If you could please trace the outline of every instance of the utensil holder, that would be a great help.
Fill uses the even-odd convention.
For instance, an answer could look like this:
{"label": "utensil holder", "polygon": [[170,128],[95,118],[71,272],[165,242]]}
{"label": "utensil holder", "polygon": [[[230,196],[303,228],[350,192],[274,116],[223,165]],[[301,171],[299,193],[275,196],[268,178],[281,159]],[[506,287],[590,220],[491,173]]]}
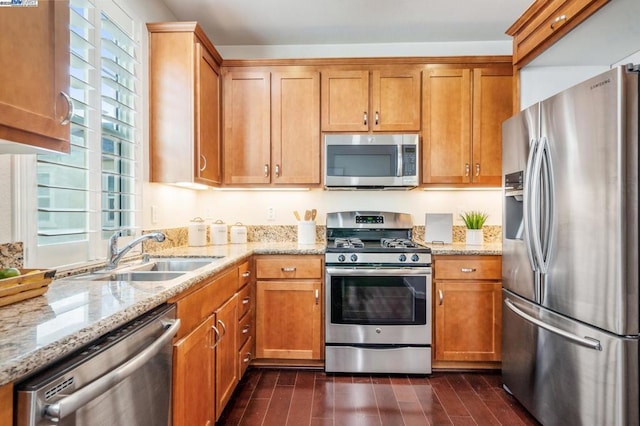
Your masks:
{"label": "utensil holder", "polygon": [[298,244],[304,245],[308,245],[315,244],[316,240],[316,221],[298,221],[297,235],[298,239]]}

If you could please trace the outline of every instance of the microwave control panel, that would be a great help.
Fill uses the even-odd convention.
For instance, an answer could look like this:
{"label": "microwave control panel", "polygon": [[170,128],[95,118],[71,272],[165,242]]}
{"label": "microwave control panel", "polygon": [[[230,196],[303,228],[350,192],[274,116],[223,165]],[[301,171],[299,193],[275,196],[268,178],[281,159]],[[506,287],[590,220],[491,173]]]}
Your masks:
{"label": "microwave control panel", "polygon": [[402,145],[402,154],[403,162],[402,169],[403,167],[402,174],[404,176],[417,176],[417,147],[414,145]]}

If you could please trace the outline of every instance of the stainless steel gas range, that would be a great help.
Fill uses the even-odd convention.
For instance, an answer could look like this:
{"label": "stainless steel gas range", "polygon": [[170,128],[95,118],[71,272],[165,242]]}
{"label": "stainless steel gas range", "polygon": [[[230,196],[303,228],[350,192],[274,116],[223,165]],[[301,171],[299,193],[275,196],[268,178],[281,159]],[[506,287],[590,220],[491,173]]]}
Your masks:
{"label": "stainless steel gas range", "polygon": [[431,309],[432,277],[430,249],[411,241],[413,224],[410,214],[388,212],[354,211],[327,213],[327,233],[325,302],[325,371],[331,372],[431,374]]}

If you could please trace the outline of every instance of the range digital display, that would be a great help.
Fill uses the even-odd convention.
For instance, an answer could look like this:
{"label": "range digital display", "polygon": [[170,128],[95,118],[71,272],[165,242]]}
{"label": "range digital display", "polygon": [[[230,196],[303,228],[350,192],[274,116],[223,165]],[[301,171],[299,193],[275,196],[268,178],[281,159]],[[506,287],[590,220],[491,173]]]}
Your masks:
{"label": "range digital display", "polygon": [[371,215],[364,215],[362,216],[356,216],[356,224],[383,224],[384,220],[383,216]]}

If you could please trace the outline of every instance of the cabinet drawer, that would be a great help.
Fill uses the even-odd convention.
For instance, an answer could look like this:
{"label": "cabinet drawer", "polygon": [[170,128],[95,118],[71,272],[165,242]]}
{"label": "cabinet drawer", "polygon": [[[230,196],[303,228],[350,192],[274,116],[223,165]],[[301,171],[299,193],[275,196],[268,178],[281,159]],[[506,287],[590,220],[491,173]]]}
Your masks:
{"label": "cabinet drawer", "polygon": [[240,319],[244,317],[246,313],[250,311],[253,305],[253,302],[251,294],[251,286],[246,284],[238,293],[238,318]]}
{"label": "cabinet drawer", "polygon": [[251,275],[250,262],[246,262],[241,265],[240,265],[238,269],[239,271],[239,288],[241,288],[250,282],[251,282]]}
{"label": "cabinet drawer", "polygon": [[252,347],[253,339],[254,338],[250,337],[249,338],[238,352],[239,379],[241,379],[254,356]]}
{"label": "cabinet drawer", "polygon": [[181,321],[181,326],[176,337],[176,340],[187,334],[198,325],[201,321],[209,316],[227,300],[233,296],[237,289],[238,277],[238,271],[236,267],[211,280],[208,284],[180,299],[176,301],[177,316]]}
{"label": "cabinet drawer", "polygon": [[256,274],[258,279],[266,279],[270,278],[279,279],[288,279],[321,278],[322,274],[322,261],[321,257],[311,256],[275,256],[271,257],[258,258],[256,261]]}
{"label": "cabinet drawer", "polygon": [[501,280],[501,256],[437,256],[434,261],[434,276],[435,280],[448,279],[466,280],[485,279]]}
{"label": "cabinet drawer", "polygon": [[237,344],[238,348],[242,347],[248,338],[252,336],[254,333],[252,321],[252,316],[250,312],[249,314],[244,316],[239,322],[238,326],[237,339]]}

